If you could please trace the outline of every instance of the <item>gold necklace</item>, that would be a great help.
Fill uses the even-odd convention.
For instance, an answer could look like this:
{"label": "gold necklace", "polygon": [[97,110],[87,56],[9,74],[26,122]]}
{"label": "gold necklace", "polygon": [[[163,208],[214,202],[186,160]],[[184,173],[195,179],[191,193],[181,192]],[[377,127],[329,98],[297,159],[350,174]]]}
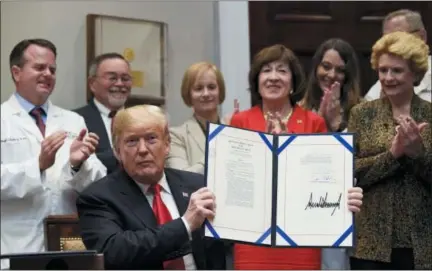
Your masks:
{"label": "gold necklace", "polygon": [[[291,116],[293,111],[293,109],[292,107],[290,111],[285,117],[281,118],[282,123],[287,123]],[[271,117],[273,114],[271,112],[267,111],[264,115],[265,120],[267,121],[270,115]]]}

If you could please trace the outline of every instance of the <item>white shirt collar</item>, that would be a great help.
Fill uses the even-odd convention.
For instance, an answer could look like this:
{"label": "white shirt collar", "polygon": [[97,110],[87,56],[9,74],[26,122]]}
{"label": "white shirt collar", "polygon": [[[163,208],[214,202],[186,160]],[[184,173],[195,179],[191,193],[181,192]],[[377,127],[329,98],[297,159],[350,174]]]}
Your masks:
{"label": "white shirt collar", "polygon": [[432,69],[431,56],[429,56],[428,59],[428,71],[427,71],[419,85],[420,86],[415,87],[415,93],[418,94],[424,91],[431,91],[432,89]]}
{"label": "white shirt collar", "polygon": [[[161,179],[158,183],[162,188],[164,191],[170,194],[171,194],[171,192],[170,188],[166,179],[165,173],[163,173],[163,175]],[[149,193],[148,190],[149,189],[151,185],[147,184],[143,184],[135,181],[138,186],[139,186],[141,190],[144,194],[148,194]]]}
{"label": "white shirt collar", "polygon": [[94,103],[97,108],[101,114],[102,114],[108,117],[109,113],[110,115],[111,110],[109,109],[97,100],[98,99],[93,98]]}

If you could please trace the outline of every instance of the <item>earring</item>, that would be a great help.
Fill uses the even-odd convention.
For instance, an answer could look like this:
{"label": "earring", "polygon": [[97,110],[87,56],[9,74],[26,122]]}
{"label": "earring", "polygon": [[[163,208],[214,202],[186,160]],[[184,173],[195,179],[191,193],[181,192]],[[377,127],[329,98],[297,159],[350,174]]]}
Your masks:
{"label": "earring", "polygon": [[293,89],[291,89],[289,93],[292,94],[293,93]]}

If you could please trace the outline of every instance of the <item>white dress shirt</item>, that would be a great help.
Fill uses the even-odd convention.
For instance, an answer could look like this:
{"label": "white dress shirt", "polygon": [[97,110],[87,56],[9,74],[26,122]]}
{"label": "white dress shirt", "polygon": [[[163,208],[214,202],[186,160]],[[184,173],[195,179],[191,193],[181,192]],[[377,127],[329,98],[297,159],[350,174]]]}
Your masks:
{"label": "white dress shirt", "polygon": [[[180,216],[178,209],[173,196],[171,192],[170,188],[167,182],[165,173],[162,178],[159,182],[159,184],[161,187],[161,198],[164,203],[168,209],[173,220],[179,218]],[[149,192],[150,185],[140,183],[136,182],[147,199],[152,208],[153,203],[153,199],[154,195],[150,190]],[[183,258],[186,270],[197,270],[194,259],[192,254],[186,254]],[[189,235],[189,239],[192,240],[191,229],[186,221],[182,216],[182,220],[186,228]]]}
{"label": "white dress shirt", "polygon": [[111,132],[112,118],[109,117],[111,110],[109,109],[101,103],[94,98],[94,103],[100,113],[105,126],[109,141],[112,148],[112,137]]}
{"label": "white dress shirt", "polygon": [[[431,70],[432,70],[431,60],[431,56],[429,56],[428,61],[428,70],[422,80],[419,86],[415,87],[414,90],[415,94],[419,96],[421,98],[427,101],[431,102],[432,84],[431,79],[432,81],[432,74]],[[374,100],[380,98],[381,90],[381,85],[379,81],[377,81],[370,89],[364,98],[368,101]]]}

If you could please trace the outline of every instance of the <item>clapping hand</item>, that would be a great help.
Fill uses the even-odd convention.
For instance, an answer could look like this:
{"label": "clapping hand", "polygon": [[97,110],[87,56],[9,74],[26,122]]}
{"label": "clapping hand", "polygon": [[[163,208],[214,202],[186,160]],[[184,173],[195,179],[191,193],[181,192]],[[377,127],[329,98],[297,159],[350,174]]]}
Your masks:
{"label": "clapping hand", "polygon": [[41,152],[39,158],[39,164],[41,172],[49,168],[54,164],[56,155],[58,150],[62,147],[65,141],[67,134],[63,131],[57,131],[43,140],[41,146]]}
{"label": "clapping hand", "polygon": [[71,166],[75,167],[80,166],[83,162],[87,160],[89,156],[95,152],[97,146],[99,141],[99,137],[94,133],[89,133],[86,137],[87,131],[86,129],[82,129],[79,134],[77,138],[72,142],[70,149],[70,162]]}
{"label": "clapping hand", "polygon": [[330,127],[333,131],[338,129],[342,119],[342,116],[340,112],[340,102],[341,86],[339,82],[334,82],[329,89],[323,89],[323,96],[320,104],[319,113],[322,117],[324,117],[331,127]]}
{"label": "clapping hand", "polygon": [[232,113],[230,113],[224,116],[222,120],[222,123],[228,125],[232,122],[231,121],[233,115],[238,113],[240,111],[239,106],[239,104],[238,99],[234,99],[234,112]]}
{"label": "clapping hand", "polygon": [[270,112],[268,112],[266,116],[267,124],[267,131],[268,133],[277,134],[287,133],[287,124],[285,123],[283,123],[280,113],[276,113],[274,114]]}
{"label": "clapping hand", "polygon": [[394,158],[398,158],[402,156],[404,154],[404,150],[401,133],[399,132],[400,128],[399,124],[396,128],[396,135],[395,135],[391,144],[390,151]]}
{"label": "clapping hand", "polygon": [[403,153],[412,158],[413,158],[421,154],[424,150],[423,139],[422,141],[421,133],[428,124],[424,122],[419,124],[416,123],[415,120],[410,117],[404,117],[400,116],[397,120],[399,124],[396,129],[396,133],[395,140],[397,140],[400,149],[403,149]]}

